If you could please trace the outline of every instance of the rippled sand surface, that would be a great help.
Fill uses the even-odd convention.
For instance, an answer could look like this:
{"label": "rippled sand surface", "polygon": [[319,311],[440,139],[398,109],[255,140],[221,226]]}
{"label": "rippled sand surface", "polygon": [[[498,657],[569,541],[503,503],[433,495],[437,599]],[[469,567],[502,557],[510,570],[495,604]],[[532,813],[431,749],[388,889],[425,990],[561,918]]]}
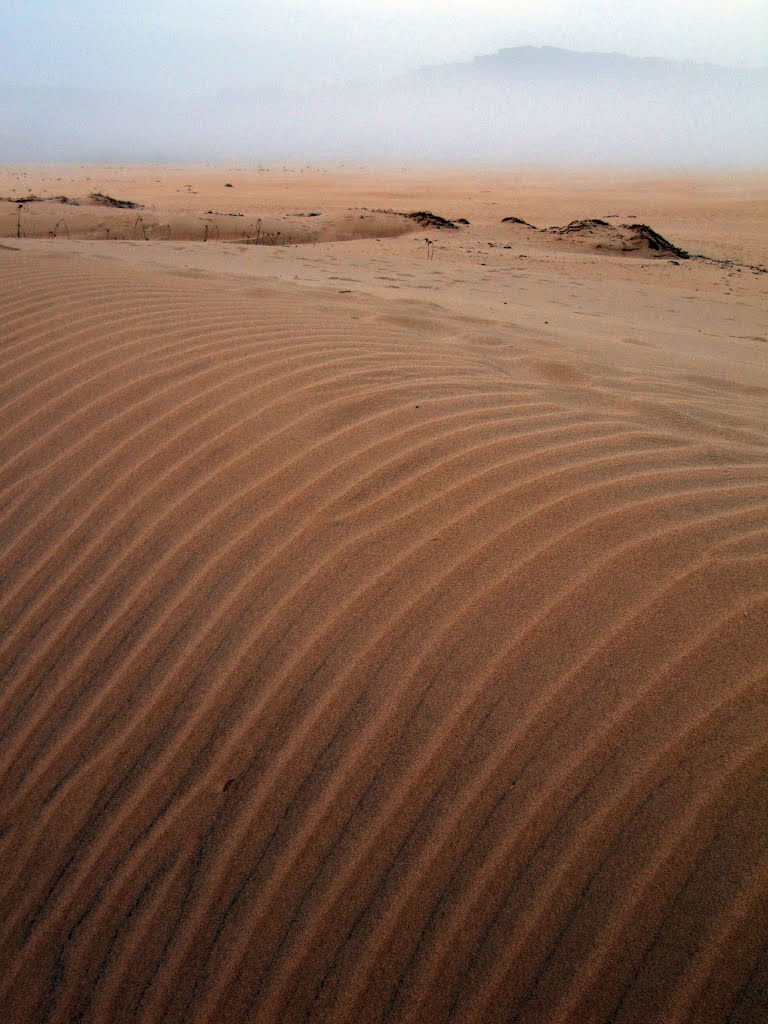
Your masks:
{"label": "rippled sand surface", "polygon": [[[156,168],[1,170],[0,189],[85,196],[98,189],[195,226],[188,238],[108,240],[86,226],[82,239],[47,238],[43,203],[21,213],[41,228],[16,238],[15,205],[0,220],[0,938],[0,1016],[10,1024],[132,1022],[327,1022],[331,1024],[758,1022],[764,1014],[768,931],[768,390],[763,188],[758,181],[453,172]],[[591,217],[646,223],[700,260],[600,252],[588,233],[564,240],[500,222],[511,214],[543,227]],[[256,224],[319,211],[318,239],[302,245],[204,243],[194,235],[214,204]],[[421,226],[372,209],[424,210],[470,222],[454,230]]]}

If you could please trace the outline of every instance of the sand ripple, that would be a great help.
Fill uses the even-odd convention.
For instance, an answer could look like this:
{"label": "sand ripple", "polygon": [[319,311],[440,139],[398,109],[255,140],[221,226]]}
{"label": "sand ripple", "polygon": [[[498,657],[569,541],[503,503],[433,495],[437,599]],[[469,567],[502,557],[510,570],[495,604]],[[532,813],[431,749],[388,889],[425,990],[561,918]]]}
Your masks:
{"label": "sand ripple", "polygon": [[768,768],[767,635],[768,440],[758,398],[737,386],[662,370],[607,372],[604,363],[557,361],[532,339],[471,344],[472,329],[456,320],[414,322],[361,302],[354,320],[342,296],[264,288],[260,294],[74,259],[2,251],[0,323],[0,676],[1,995],[5,1021],[278,1022],[613,1022],[758,1020],[768,934],[766,804]]}

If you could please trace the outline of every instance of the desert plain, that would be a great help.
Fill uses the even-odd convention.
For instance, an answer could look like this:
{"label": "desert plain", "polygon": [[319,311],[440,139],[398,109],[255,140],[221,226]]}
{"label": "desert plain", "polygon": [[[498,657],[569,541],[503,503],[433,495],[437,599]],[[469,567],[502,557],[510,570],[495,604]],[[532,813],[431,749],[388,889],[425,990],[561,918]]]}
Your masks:
{"label": "desert plain", "polygon": [[10,1024],[253,1022],[257,1024],[582,1024],[751,1024],[768,1019],[768,229],[766,176],[296,165],[0,167],[0,1019]]}

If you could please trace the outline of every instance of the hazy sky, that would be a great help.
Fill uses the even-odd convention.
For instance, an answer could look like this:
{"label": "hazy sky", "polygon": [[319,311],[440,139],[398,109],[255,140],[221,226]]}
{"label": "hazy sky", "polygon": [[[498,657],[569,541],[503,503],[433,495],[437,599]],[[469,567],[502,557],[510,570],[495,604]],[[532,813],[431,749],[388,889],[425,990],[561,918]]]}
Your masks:
{"label": "hazy sky", "polygon": [[178,95],[271,84],[288,87],[354,79],[378,80],[423,65],[465,59],[512,45],[552,45],[581,50],[619,51],[636,56],[658,56],[754,67],[768,64],[768,3],[764,0],[517,0],[282,0],[39,0],[0,0],[3,28],[0,34],[0,79],[19,85],[47,84],[89,86]]}

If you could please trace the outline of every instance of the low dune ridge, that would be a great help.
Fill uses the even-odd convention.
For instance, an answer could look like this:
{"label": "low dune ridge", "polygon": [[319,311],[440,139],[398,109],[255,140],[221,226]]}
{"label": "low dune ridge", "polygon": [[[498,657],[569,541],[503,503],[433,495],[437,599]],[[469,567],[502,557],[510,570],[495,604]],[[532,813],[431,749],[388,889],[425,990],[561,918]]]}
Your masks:
{"label": "low dune ridge", "polygon": [[[396,237],[426,229],[442,232],[471,226],[466,218],[449,219],[431,211],[404,212],[391,209],[335,209],[324,216],[321,211],[293,212],[288,208],[261,216],[258,208],[247,207],[247,212],[208,210],[149,209],[133,200],[118,199],[98,192],[81,198],[37,196],[0,197],[0,225],[4,225],[6,237],[80,239],[122,241],[222,241],[253,245],[286,245]],[[645,224],[611,224],[599,218],[576,219],[565,225],[539,229],[517,216],[506,216],[500,223],[513,226],[531,248],[543,250],[553,241],[577,251],[587,249],[597,253],[687,259],[691,255]]]}
{"label": "low dune ridge", "polygon": [[408,233],[413,227],[398,213],[337,211],[334,216],[324,218],[320,212],[295,212],[288,210],[262,216],[259,210],[249,210],[247,214],[237,211],[166,209],[148,208],[130,199],[119,199],[99,194],[75,198],[64,196],[45,197],[32,194],[18,198],[0,196],[0,231],[7,237],[47,239],[57,238],[123,241],[232,241],[266,245],[288,245],[378,237],[392,237]]}
{"label": "low dune ridge", "polygon": [[[496,190],[489,238],[463,230],[430,234],[438,256],[427,259],[422,235],[295,248],[9,239],[0,248],[0,595],[3,629],[0,644],[0,1018],[13,1024],[84,1022],[462,1022],[754,1022],[763,1011],[768,933],[768,699],[768,378],[763,319],[764,275],[698,262],[603,260],[588,252],[508,254]],[[399,208],[436,209],[482,224],[482,203],[460,205],[450,182],[441,196],[393,194]],[[698,233],[719,253],[759,254],[706,224]]]}

